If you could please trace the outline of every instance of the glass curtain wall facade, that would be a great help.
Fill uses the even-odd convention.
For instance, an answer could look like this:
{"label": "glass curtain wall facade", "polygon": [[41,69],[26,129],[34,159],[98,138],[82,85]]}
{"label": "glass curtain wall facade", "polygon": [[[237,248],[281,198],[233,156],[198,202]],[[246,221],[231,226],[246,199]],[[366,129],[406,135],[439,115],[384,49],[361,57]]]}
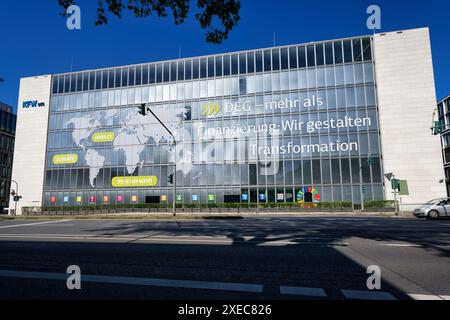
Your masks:
{"label": "glass curtain wall facade", "polygon": [[11,181],[14,147],[16,124],[17,117],[12,112],[12,108],[3,104],[0,101],[0,211],[3,212],[3,210],[9,206],[11,186]]}
{"label": "glass curtain wall facade", "polygon": [[444,167],[446,180],[447,195],[450,196],[450,96],[448,96],[439,102],[437,106],[439,118],[440,123],[443,125],[442,130],[443,130],[441,134],[442,138],[443,156]]}
{"label": "glass curtain wall facade", "polygon": [[177,201],[187,204],[197,203],[252,202],[325,202],[348,201],[360,203],[362,190],[365,200],[383,200],[382,172],[373,56],[370,36],[348,39],[241,52],[58,75],[53,76],[43,204],[47,206],[57,206],[162,203],[172,201],[172,186],[167,179],[173,171],[174,153],[170,138],[151,115],[143,116],[138,113],[138,106],[145,102],[175,133],[177,141]]}

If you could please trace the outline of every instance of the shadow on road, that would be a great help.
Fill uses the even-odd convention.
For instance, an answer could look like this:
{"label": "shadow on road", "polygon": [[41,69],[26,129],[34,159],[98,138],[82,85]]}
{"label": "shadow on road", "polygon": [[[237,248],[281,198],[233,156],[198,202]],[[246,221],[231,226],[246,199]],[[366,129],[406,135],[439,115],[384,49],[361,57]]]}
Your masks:
{"label": "shadow on road", "polygon": [[[448,222],[432,221],[393,219],[291,219],[276,218],[270,219],[246,219],[238,221],[215,221],[211,223],[174,221],[166,222],[117,221],[110,227],[87,226],[81,231],[100,237],[133,235],[137,238],[161,236],[168,237],[200,237],[225,238],[231,240],[228,244],[182,244],[78,242],[23,242],[1,241],[0,262],[2,269],[41,270],[48,272],[64,272],[68,265],[79,265],[83,273],[134,277],[263,284],[266,290],[261,294],[236,293],[198,290],[175,289],[142,287],[138,290],[127,286],[106,289],[98,285],[85,284],[88,289],[81,293],[65,293],[63,297],[77,298],[184,299],[280,299],[305,297],[279,295],[279,285],[321,288],[325,289],[329,299],[344,299],[341,289],[366,290],[366,266],[362,266],[337,250],[349,239],[356,238],[387,242],[406,242],[416,244],[438,256],[449,257]],[[401,300],[410,298],[389,282],[382,282],[382,291],[389,292]],[[18,291],[28,297],[51,298],[54,291],[50,289],[42,291],[26,290]],[[3,290],[0,299],[16,294],[15,290]],[[276,245],[277,240],[284,243]]]}

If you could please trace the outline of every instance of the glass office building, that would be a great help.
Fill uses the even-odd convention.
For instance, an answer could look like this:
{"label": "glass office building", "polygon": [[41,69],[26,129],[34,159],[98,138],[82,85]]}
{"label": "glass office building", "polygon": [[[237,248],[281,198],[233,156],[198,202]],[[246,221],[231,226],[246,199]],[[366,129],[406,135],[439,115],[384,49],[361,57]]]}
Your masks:
{"label": "glass office building", "polygon": [[443,152],[443,158],[445,174],[445,182],[447,191],[447,195],[450,195],[450,95],[438,102],[437,107],[440,124],[442,125],[441,131]]}
{"label": "glass office building", "polygon": [[[167,181],[173,170],[174,155],[172,141],[152,115],[142,116],[137,108],[144,103],[173,129],[177,142],[177,201],[185,203],[268,202],[302,201],[313,202],[360,201],[363,188],[366,200],[383,199],[382,175],[372,48],[370,36],[349,39],[241,52],[58,75],[53,76],[44,190],[44,206],[172,202],[172,185]],[[366,165],[370,156],[373,166]]]}
{"label": "glass office building", "polygon": [[12,107],[0,102],[0,212],[3,212],[4,208],[8,208],[10,199],[11,181],[15,134],[16,126],[16,115],[12,112]]}
{"label": "glass office building", "polygon": [[[22,78],[20,86],[17,130],[13,178],[20,183],[23,198],[19,204],[19,212],[24,207],[98,206],[158,203],[169,206],[173,199],[172,173],[176,162],[176,201],[183,204],[266,203],[297,203],[311,206],[316,203],[348,201],[358,205],[363,201],[392,199],[392,193],[382,175],[393,171],[399,179],[408,180],[410,196],[402,201],[420,201],[441,195],[442,191],[437,181],[442,175],[441,146],[430,134],[428,116],[436,102],[428,28],[422,28],[374,35],[205,56],[78,72]],[[158,122],[148,110],[152,111],[176,137],[176,149],[173,139]],[[427,167],[421,162],[422,152],[427,152]],[[421,65],[419,70],[410,65]]]}

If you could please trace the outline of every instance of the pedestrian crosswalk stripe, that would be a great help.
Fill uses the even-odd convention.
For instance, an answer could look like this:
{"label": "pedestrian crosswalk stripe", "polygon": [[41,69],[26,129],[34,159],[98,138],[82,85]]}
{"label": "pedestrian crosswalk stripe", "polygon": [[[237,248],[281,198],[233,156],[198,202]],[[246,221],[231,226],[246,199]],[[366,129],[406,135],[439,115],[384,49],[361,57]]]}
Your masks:
{"label": "pedestrian crosswalk stripe", "polygon": [[391,294],[387,292],[379,291],[373,291],[353,290],[340,290],[347,299],[362,300],[396,300],[396,298]]}

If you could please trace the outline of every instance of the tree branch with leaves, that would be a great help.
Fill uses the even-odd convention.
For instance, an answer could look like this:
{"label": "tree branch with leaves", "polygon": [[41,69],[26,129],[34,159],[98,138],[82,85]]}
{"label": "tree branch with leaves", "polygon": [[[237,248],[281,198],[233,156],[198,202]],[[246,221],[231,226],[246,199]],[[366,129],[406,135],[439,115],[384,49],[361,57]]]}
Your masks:
{"label": "tree branch with leaves", "polygon": [[[126,11],[132,12],[136,18],[146,18],[154,14],[160,17],[167,17],[170,13],[173,17],[175,25],[183,24],[188,17],[191,10],[191,0],[97,0],[97,19],[94,24],[98,26],[109,24],[109,16],[112,15],[120,19]],[[241,7],[240,0],[196,0],[196,6],[198,11],[195,15],[195,19],[199,22],[201,28],[206,31],[206,41],[215,44],[219,44],[223,42],[237,25],[241,18],[239,14]],[[60,14],[64,17],[67,17],[66,9],[70,6],[76,4],[76,0],[58,0],[58,4],[65,10]]]}

